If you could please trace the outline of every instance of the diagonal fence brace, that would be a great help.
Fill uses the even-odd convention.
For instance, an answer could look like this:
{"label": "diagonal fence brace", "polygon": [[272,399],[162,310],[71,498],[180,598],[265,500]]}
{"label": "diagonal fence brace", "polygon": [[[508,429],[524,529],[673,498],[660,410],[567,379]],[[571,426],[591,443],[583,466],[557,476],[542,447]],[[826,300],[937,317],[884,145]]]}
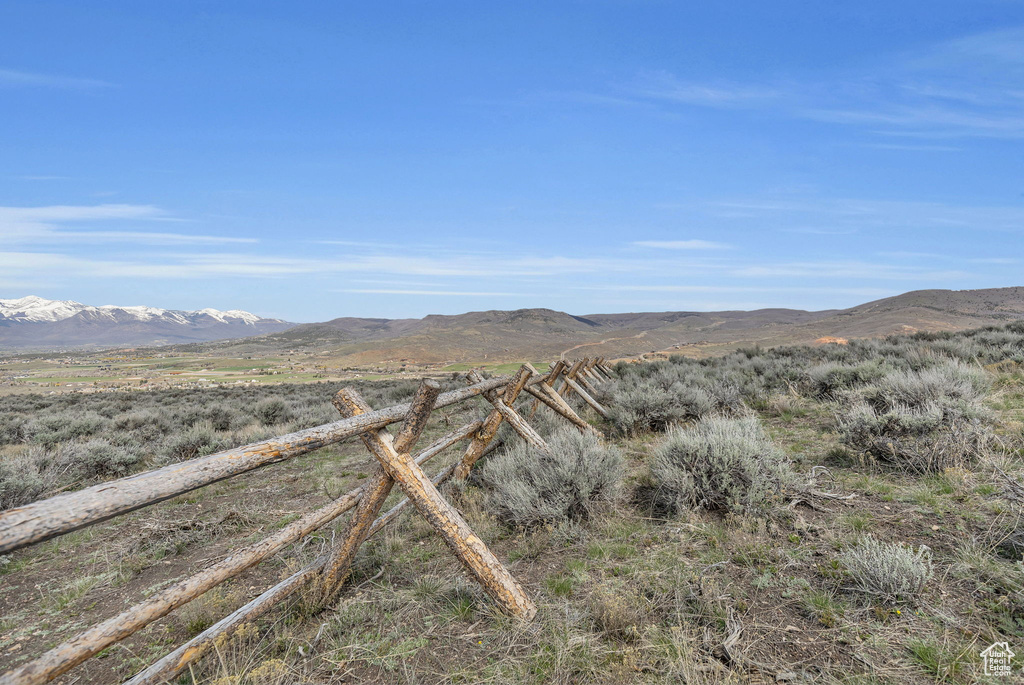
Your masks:
{"label": "diagonal fence brace", "polygon": [[593,396],[596,392],[593,382],[598,382],[590,371],[586,362],[586,360],[574,378],[574,380],[582,386],[587,392]]}
{"label": "diagonal fence brace", "polygon": [[[365,486],[362,498],[349,520],[346,531],[340,542],[332,551],[324,569],[320,590],[322,604],[326,604],[346,580],[350,572],[352,562],[359,547],[366,539],[373,523],[392,489],[394,482],[379,463]],[[385,427],[362,434],[361,438],[368,449],[372,449],[371,441],[376,439],[389,444],[394,451],[406,457],[426,425],[435,401],[440,392],[440,386],[436,381],[425,379],[421,383],[394,442]],[[332,402],[345,419],[373,411],[355,391],[345,387],[337,393]]]}
{"label": "diagonal fence brace", "polygon": [[534,386],[527,385],[524,389],[535,398],[535,405],[541,403],[547,406],[558,415],[566,419],[583,432],[591,432],[601,436],[599,431],[581,418],[565,400],[553,390],[546,381]]}
{"label": "diagonal fence brace", "polygon": [[[566,367],[566,362],[561,359],[549,365],[549,371],[542,383],[549,388],[553,386],[556,380],[563,372]],[[532,405],[529,415],[530,419],[534,416],[542,400],[536,394],[531,392],[537,398]],[[538,373],[531,365],[527,364],[534,373]],[[528,392],[531,390],[527,388]]]}
{"label": "diagonal fence brace", "polygon": [[462,517],[440,494],[436,487],[409,455],[399,453],[389,441],[376,434],[366,434],[364,441],[389,475],[402,489],[408,498],[427,521],[440,535],[445,543],[502,610],[513,616],[528,620],[536,615],[536,608],[521,586],[474,532]]}
{"label": "diagonal fence brace", "polygon": [[[550,450],[547,444],[539,434],[526,421],[522,416],[500,398],[494,390],[484,394],[484,398],[489,401],[502,417],[526,442],[541,451],[550,454]],[[475,383],[483,380],[477,371],[471,371],[468,375],[469,380]],[[527,367],[527,371],[532,375],[532,367]],[[528,383],[523,389],[530,390]]]}
{"label": "diagonal fence brace", "polygon": [[563,373],[561,384],[556,389],[557,393],[564,398],[566,397],[568,392],[573,389],[569,385],[568,381],[575,377],[579,370],[582,364],[582,360],[577,360]]}
{"label": "diagonal fence brace", "polygon": [[575,392],[600,415],[605,418],[609,418],[609,414],[605,408],[601,405],[574,379],[570,378],[566,378],[567,385]]}
{"label": "diagonal fence brace", "polygon": [[[483,426],[468,446],[455,475],[456,480],[466,480],[473,466],[484,454],[497,432],[503,419],[502,415],[498,409],[493,409],[486,418]],[[518,397],[530,379],[531,373],[527,367],[522,366],[504,388],[501,398],[504,403],[511,406]]]}
{"label": "diagonal fence brace", "polygon": [[592,386],[587,385],[590,389],[590,393],[577,381],[587,382],[579,375],[585,361],[581,359],[576,361],[567,373],[563,377],[564,382],[557,392],[564,397],[569,389],[577,394],[599,414],[603,417],[607,419],[609,415],[606,409],[595,400],[591,394],[594,390]]}

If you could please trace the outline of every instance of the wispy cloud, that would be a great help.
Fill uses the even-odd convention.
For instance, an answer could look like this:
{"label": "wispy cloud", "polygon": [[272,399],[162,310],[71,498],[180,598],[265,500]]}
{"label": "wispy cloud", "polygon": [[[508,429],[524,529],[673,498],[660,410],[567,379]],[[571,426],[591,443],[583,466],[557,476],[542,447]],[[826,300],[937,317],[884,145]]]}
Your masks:
{"label": "wispy cloud", "polygon": [[7,222],[81,221],[112,219],[127,219],[150,218],[164,216],[164,212],[155,206],[150,205],[105,204],[86,206],[60,205],[33,207],[0,207],[0,221]]}
{"label": "wispy cloud", "polygon": [[689,213],[692,220],[701,220],[703,216],[740,222],[756,220],[758,228],[774,228],[787,232],[826,235],[840,235],[881,229],[892,230],[953,229],[1024,233],[1024,208],[1012,205],[977,205],[907,200],[881,200],[861,198],[825,197],[807,194],[796,196],[711,200],[678,205],[677,211]]}
{"label": "wispy cloud", "polygon": [[173,233],[130,231],[61,231],[52,237],[64,240],[95,242],[110,242],[161,245],[181,245],[185,244],[204,245],[233,244],[251,244],[259,242],[256,238],[244,238]]}
{"label": "wispy cloud", "polygon": [[937,253],[927,252],[901,251],[883,251],[876,253],[882,257],[904,259],[921,259],[944,260],[949,259],[949,256]]}
{"label": "wispy cloud", "polygon": [[957,270],[934,270],[922,267],[888,264],[881,264],[853,261],[824,261],[820,262],[795,262],[746,266],[732,271],[734,276],[765,278],[805,278],[899,280],[942,281],[958,280],[968,278],[971,274]]}
{"label": "wispy cloud", "polygon": [[1003,265],[1012,265],[1021,263],[1022,259],[1012,258],[973,258],[968,260],[968,262],[978,264]]}
{"label": "wispy cloud", "polygon": [[36,87],[66,89],[89,90],[113,87],[111,83],[98,79],[74,77],[10,69],[0,69],[0,87]]}
{"label": "wispy cloud", "polygon": [[919,103],[911,105],[890,105],[877,109],[825,109],[809,108],[800,113],[806,118],[829,123],[863,125],[873,127],[889,134],[900,133],[906,135],[949,138],[968,137],[1024,138],[1024,112],[1012,112],[1004,114],[971,112],[959,110],[927,103]]}
{"label": "wispy cloud", "polygon": [[340,240],[311,240],[310,243],[322,245],[331,245],[348,247],[386,249],[392,249],[401,246],[397,243],[393,243],[366,241]]}
{"label": "wispy cloud", "polygon": [[333,292],[366,294],[408,295],[415,296],[442,296],[446,297],[453,296],[459,297],[474,296],[494,296],[498,297],[515,296],[522,296],[522,293],[500,292],[468,291],[412,290],[390,289],[341,289]]}
{"label": "wispy cloud", "polygon": [[690,240],[678,240],[660,241],[656,240],[648,241],[636,241],[632,243],[634,246],[657,249],[668,250],[704,250],[731,249],[733,246],[723,243],[697,239]]}
{"label": "wispy cloud", "polygon": [[[206,245],[248,243],[256,243],[257,239],[192,234],[173,232],[123,231],[106,229],[105,225],[111,222],[126,221],[178,221],[153,205],[103,204],[87,206],[61,205],[33,207],[0,207],[0,234],[6,244],[46,244],[55,242],[144,244],[153,245]],[[91,230],[69,230],[61,224],[79,224],[97,222],[104,224],[103,228]]]}
{"label": "wispy cloud", "polygon": [[[1024,138],[1024,61],[1021,56],[1024,39],[1024,27],[976,34],[920,48],[914,53],[892,55],[857,69],[831,73],[772,75],[746,82],[685,79],[667,71],[640,73],[628,86],[610,86],[606,94],[592,94],[575,102],[619,106],[626,103],[654,105],[663,109],[695,107],[755,111],[785,117],[859,128],[872,135],[943,139],[972,138]],[[891,142],[875,144],[875,148],[913,152],[952,152],[960,149],[953,145],[903,145]]]}
{"label": "wispy cloud", "polygon": [[[435,287],[437,278],[464,283],[468,278],[484,284],[513,280],[538,285],[557,279],[579,278],[638,273],[670,275],[684,268],[693,273],[723,268],[722,264],[697,260],[636,258],[612,254],[596,257],[568,257],[496,251],[492,252],[462,253],[440,249],[430,250],[418,245],[383,253],[375,252],[364,253],[352,252],[336,256],[323,253],[315,257],[243,252],[170,252],[140,251],[128,259],[113,260],[102,256],[68,255],[45,250],[0,253],[0,266],[53,269],[63,274],[103,278],[182,279],[213,278],[280,278],[321,275],[374,276],[383,283],[400,283],[389,276],[427,278],[434,287],[378,288],[359,288],[366,292],[384,290],[455,292],[470,292],[463,288],[449,290]],[[487,288],[478,291],[516,294],[510,291]]]}
{"label": "wispy cloud", "polygon": [[726,108],[760,105],[779,97],[783,91],[767,85],[731,83],[727,82],[707,83],[687,82],[666,71],[660,71],[641,75],[630,89],[634,95],[679,104]]}
{"label": "wispy cloud", "polygon": [[842,230],[807,227],[787,227],[780,229],[784,232],[799,234],[812,235],[829,236],[848,235],[855,234],[857,231],[853,229]]}
{"label": "wispy cloud", "polygon": [[828,287],[774,286],[770,285],[744,286],[696,285],[674,285],[670,284],[650,285],[633,285],[617,284],[615,285],[585,286],[577,288],[583,290],[597,290],[619,292],[645,292],[696,293],[753,293],[764,292],[787,293],[819,293],[823,292],[871,297],[883,297],[899,293],[891,289],[864,287]]}
{"label": "wispy cloud", "polygon": [[961,152],[964,148],[958,146],[944,145],[916,144],[876,143],[863,143],[862,147],[877,149],[899,151],[930,152]]}

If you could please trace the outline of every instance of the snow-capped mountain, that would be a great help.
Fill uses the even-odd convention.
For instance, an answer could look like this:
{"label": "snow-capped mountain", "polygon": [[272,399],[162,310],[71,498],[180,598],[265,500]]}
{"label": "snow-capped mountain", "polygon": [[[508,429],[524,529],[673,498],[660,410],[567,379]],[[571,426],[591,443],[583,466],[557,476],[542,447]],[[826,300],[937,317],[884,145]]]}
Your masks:
{"label": "snow-capped mountain", "polygon": [[171,344],[253,336],[288,329],[294,324],[277,319],[264,318],[242,310],[223,311],[210,308],[194,311],[171,310],[145,306],[88,305],[68,300],[60,301],[31,296],[14,299],[0,299],[0,348],[36,348],[41,349],[106,346]]}

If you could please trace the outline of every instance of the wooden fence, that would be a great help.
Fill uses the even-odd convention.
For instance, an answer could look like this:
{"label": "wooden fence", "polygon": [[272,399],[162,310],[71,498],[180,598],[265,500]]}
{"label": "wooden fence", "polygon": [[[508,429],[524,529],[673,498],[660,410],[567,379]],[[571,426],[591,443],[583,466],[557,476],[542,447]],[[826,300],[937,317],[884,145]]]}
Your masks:
{"label": "wooden fence", "polygon": [[[162,589],[140,603],[53,648],[36,659],[0,675],[0,685],[27,685],[51,681],[89,658],[266,559],[353,509],[344,532],[325,554],[246,604],[127,681],[131,685],[165,683],[204,655],[219,638],[256,619],[301,588],[307,587],[324,607],[340,592],[359,546],[393,520],[411,502],[500,609],[525,621],[534,617],[537,608],[516,580],[437,489],[449,478],[465,479],[476,462],[497,444],[492,442],[503,420],[521,437],[539,450],[549,450],[546,442],[512,406],[523,391],[534,398],[529,418],[543,405],[582,431],[595,431],[564,399],[573,392],[603,417],[608,414],[595,397],[595,387],[611,375],[602,358],[584,358],[572,362],[558,361],[543,375],[527,363],[514,374],[485,380],[475,372],[468,373],[469,387],[441,394],[437,382],[424,379],[411,403],[373,411],[353,389],[341,389],[332,400],[344,419],[262,442],[231,449],[65,494],[0,513],[0,554],[13,551],[277,462],[283,461],[357,435],[379,463],[362,486],[299,518],[259,542],[240,549],[198,573]],[[494,407],[487,416],[447,433],[414,456],[412,450],[433,410],[459,403],[481,394]],[[461,459],[429,479],[421,467],[427,460],[463,440],[470,440]],[[396,483],[406,498],[382,515],[381,508]],[[392,436],[385,427],[401,421],[397,435]]]}

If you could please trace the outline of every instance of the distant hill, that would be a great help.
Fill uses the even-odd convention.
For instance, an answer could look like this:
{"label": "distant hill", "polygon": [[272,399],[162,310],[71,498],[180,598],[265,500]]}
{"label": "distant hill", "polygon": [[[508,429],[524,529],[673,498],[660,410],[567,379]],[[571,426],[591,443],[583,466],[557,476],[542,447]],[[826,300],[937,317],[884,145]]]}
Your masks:
{"label": "distant hill", "polygon": [[787,309],[765,309],[752,311],[627,313],[577,316],[549,309],[493,310],[449,316],[432,315],[419,319],[392,319],[342,318],[320,323],[298,325],[283,331],[250,339],[202,345],[200,349],[255,354],[292,350],[330,352],[332,357],[353,365],[395,361],[434,363],[490,360],[494,361],[551,358],[563,353],[599,355],[613,358],[631,356],[654,351],[677,350],[696,355],[712,354],[723,349],[752,344],[771,345],[813,342],[821,338],[863,338],[919,331],[959,330],[1024,318],[1024,286],[982,290],[922,290],[871,302],[843,310],[807,311]]}
{"label": "distant hill", "polygon": [[267,319],[242,310],[221,311],[214,309],[191,311],[169,310],[145,306],[92,306],[73,301],[56,301],[34,296],[28,296],[16,299],[0,299],[0,349],[62,349],[157,345],[247,337],[284,330],[294,325],[277,319]]}
{"label": "distant hill", "polygon": [[929,290],[915,291],[841,310],[809,311],[776,308],[747,311],[695,312],[682,311],[576,315],[549,309],[491,310],[449,316],[431,315],[420,319],[340,318],[318,323],[295,324],[242,312],[207,309],[189,312],[142,307],[91,306],[31,297],[0,301],[0,349],[55,348],[173,345],[190,351],[237,355],[273,355],[291,350],[327,354],[338,363],[355,366],[392,362],[430,363],[548,359],[563,354],[587,354],[619,358],[657,351],[675,351],[701,356],[740,346],[810,343],[822,338],[864,338],[919,331],[959,330],[1024,318],[1024,286],[982,290]]}

